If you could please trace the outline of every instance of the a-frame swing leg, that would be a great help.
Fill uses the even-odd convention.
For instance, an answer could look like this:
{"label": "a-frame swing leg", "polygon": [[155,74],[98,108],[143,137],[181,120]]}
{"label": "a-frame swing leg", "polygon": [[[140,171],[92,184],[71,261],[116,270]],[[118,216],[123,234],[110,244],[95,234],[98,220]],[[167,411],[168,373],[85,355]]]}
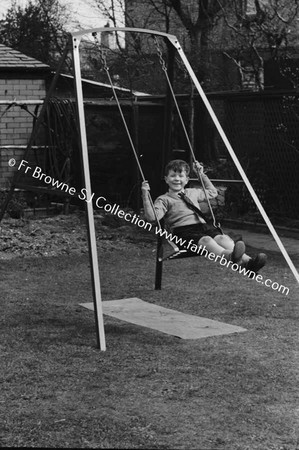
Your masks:
{"label": "a-frame swing leg", "polygon": [[91,267],[92,284],[94,304],[94,309],[96,330],[97,344],[99,348],[105,352],[106,348],[104,326],[102,306],[101,291],[97,252],[97,250],[92,200],[90,200],[92,195],[90,177],[87,139],[84,109],[82,84],[81,79],[81,73],[79,49],[80,39],[72,36],[72,48],[74,72],[75,79],[77,112],[79,121],[79,130],[81,154],[84,182],[87,194],[87,200],[85,204],[87,216],[87,224],[89,251]]}

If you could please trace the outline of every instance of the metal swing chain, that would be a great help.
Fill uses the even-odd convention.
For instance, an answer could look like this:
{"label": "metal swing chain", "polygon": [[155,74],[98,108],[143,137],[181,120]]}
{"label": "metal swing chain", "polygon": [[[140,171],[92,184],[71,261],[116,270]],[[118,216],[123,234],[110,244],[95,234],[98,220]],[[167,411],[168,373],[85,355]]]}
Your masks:
{"label": "metal swing chain", "polygon": [[[156,36],[153,36],[154,41],[157,49],[158,56],[162,69],[164,72],[167,80],[168,86],[172,95],[184,132],[194,163],[196,159],[192,146],[185,124],[183,118],[177,101],[175,95],[171,82],[168,75],[167,68],[165,61],[163,57],[163,54]],[[213,221],[213,225],[221,230],[220,223],[217,223],[210,201],[208,197],[206,189],[203,180],[202,175],[196,167],[197,176],[201,183],[211,214]]]}
{"label": "metal swing chain", "polygon": [[116,91],[111,78],[109,68],[107,64],[107,61],[104,50],[101,46],[99,42],[97,37],[97,33],[93,33],[94,38],[97,45],[99,49],[100,58],[104,69],[106,73],[113,92],[114,97],[116,101],[117,105],[123,121],[128,137],[138,165],[143,181],[145,181],[145,179],[142,168],[140,164],[138,156],[131,136],[128,127],[121,107],[119,101]]}
{"label": "metal swing chain", "polygon": [[[92,33],[98,49],[99,49],[100,59],[102,63],[104,69],[106,73],[116,102],[128,137],[130,142],[131,147],[133,151],[143,182],[146,181],[139,159],[134,143],[132,138],[125,118],[114,86],[111,78],[109,68],[107,64],[107,60],[106,58],[105,51],[99,42],[96,32]],[[162,228],[159,218],[158,218],[150,192],[148,192],[148,196],[151,206],[153,210],[156,221],[160,229]]]}

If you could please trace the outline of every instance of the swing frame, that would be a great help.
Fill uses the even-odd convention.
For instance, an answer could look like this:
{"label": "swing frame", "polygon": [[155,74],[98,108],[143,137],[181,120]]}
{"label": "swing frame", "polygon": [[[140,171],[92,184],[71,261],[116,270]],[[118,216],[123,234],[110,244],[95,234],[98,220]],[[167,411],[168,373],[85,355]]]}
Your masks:
{"label": "swing frame", "polygon": [[[88,193],[91,194],[87,143],[84,112],[79,51],[80,42],[83,36],[87,34],[93,35],[99,33],[108,32],[129,32],[149,34],[153,36],[161,36],[170,46],[175,48],[183,63],[208,112],[226,147],[240,175],[266,224],[296,279],[299,284],[299,275],[295,267],[277,233],[263,207],[241,165],[205,94],[176,36],[163,32],[146,29],[136,28],[119,27],[111,28],[101,27],[81,31],[73,33],[71,35],[77,102],[77,106],[80,125],[80,134],[84,173],[84,177]],[[93,216],[92,204],[88,204],[87,212],[88,222],[88,230],[92,265],[94,300],[94,306],[96,321],[96,326],[100,334],[100,341],[104,341],[104,334],[98,265]],[[128,132],[125,120],[124,122],[125,127]],[[140,166],[138,159],[136,157],[138,166]],[[131,141],[129,133],[128,134],[129,140]],[[160,267],[162,271],[162,263]]]}
{"label": "swing frame", "polygon": [[[154,30],[137,28],[117,27],[100,27],[73,32],[69,34],[69,42],[65,48],[64,53],[58,66],[31,135],[24,155],[24,159],[32,147],[39,128],[42,122],[46,107],[54,91],[56,84],[69,50],[71,50],[73,63],[77,113],[79,124],[79,140],[83,170],[83,180],[86,190],[87,198],[91,198],[92,193],[91,188],[87,140],[83,96],[79,49],[81,40],[84,36],[96,33],[115,32],[130,32],[147,34],[163,38],[170,48],[176,50],[184,65],[191,79],[210,115],[227,149],[239,172],[242,179],[249,191],[261,215],[265,221],[272,235],[296,279],[299,284],[299,275],[256,194],[247,177],[224,132],[191,66],[184,53],[176,36],[166,33]],[[93,210],[92,202],[86,202],[87,229],[91,269],[92,287],[95,318],[97,344],[103,352],[106,350],[105,334],[104,328],[102,304],[100,278],[97,250]],[[20,174],[17,171],[11,186],[10,194],[12,195]],[[169,122],[170,105],[166,105]],[[169,142],[169,136],[164,139]]]}

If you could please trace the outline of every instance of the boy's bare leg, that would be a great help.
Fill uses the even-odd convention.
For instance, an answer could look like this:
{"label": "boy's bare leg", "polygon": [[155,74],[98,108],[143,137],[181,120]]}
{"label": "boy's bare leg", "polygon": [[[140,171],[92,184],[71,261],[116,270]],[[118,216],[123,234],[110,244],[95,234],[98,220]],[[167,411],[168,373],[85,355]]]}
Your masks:
{"label": "boy's bare leg", "polygon": [[[231,251],[232,253],[232,245],[234,249],[235,244],[233,240],[227,235],[216,235],[214,239],[219,245]],[[246,265],[252,258],[248,255],[245,253],[244,253],[241,258],[239,262],[239,264]]]}
{"label": "boy's bare leg", "polygon": [[234,241],[229,242],[225,240],[224,244],[228,247],[225,248],[222,244],[223,239],[217,239],[220,241],[219,243],[215,240],[219,237],[217,235],[215,239],[211,238],[213,237],[208,236],[204,236],[198,241],[198,245],[200,245],[205,246],[205,247],[209,253],[213,253],[216,255],[223,256],[229,256],[233,252],[234,246]]}
{"label": "boy's bare leg", "polygon": [[235,244],[233,240],[229,236],[225,235],[219,235],[214,238],[208,236],[204,236],[198,241],[198,245],[206,246],[205,247],[209,253],[213,253],[218,256],[223,256],[228,259],[240,265],[242,258],[245,253],[245,245],[243,241],[239,241]]}
{"label": "boy's bare leg", "polygon": [[233,240],[227,235],[218,235],[214,237],[214,239],[218,245],[229,251],[230,253],[233,251],[235,244]]}

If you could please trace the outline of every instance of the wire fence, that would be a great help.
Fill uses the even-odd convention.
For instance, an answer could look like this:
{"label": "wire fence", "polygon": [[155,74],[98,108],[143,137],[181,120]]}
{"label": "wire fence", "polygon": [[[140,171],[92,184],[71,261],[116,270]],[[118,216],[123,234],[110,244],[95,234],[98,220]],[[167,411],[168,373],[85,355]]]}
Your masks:
{"label": "wire fence", "polygon": [[[278,219],[299,219],[299,94],[287,93],[239,93],[213,94],[209,95],[209,99],[236,154],[252,185],[269,215]],[[197,152],[207,164],[211,164],[213,169],[210,173],[211,177],[225,178],[220,173],[226,176],[240,178],[232,164],[226,148],[211,123],[211,120],[203,109],[202,105],[198,102],[197,109],[201,122],[197,136]],[[242,185],[238,188],[234,185],[235,195],[231,195],[237,215],[256,211],[255,205],[248,192],[246,187]]]}
{"label": "wire fence", "polygon": [[[299,94],[281,93],[247,93],[209,94],[208,98],[248,178],[270,218],[283,224],[287,221],[299,220],[299,113]],[[91,178],[94,189],[102,191],[112,198],[117,197],[122,204],[128,204],[128,191],[131,195],[130,200],[131,206],[136,207],[140,195],[138,171],[131,153],[129,142],[121,125],[117,110],[110,105],[94,105],[90,108],[86,107],[88,140],[91,162]],[[165,129],[163,125],[164,97],[149,101],[148,97],[139,99],[130,105],[126,100],[122,100],[125,115],[139,155],[144,172],[150,179],[154,196],[161,188],[161,167]],[[195,97],[194,142],[195,154],[198,160],[203,161],[209,170],[208,175],[214,179],[241,179],[231,158],[201,100]],[[261,216],[244,183],[227,183],[226,204],[228,213],[237,216],[252,215]],[[173,120],[171,148],[185,148],[188,156],[188,148],[177,120]],[[190,98],[182,95],[179,100],[184,118],[187,124],[190,116]],[[109,164],[112,171],[107,170]],[[176,157],[182,156],[171,153]]]}
{"label": "wire fence", "polygon": [[[295,222],[298,226],[299,212],[299,94],[285,92],[273,94],[263,93],[218,93],[208,95],[209,100],[248,178],[270,218],[284,224]],[[109,99],[109,103],[93,102],[85,107],[92,183],[94,191],[120,203],[134,208],[140,206],[140,178],[132,156],[129,143],[119,119],[116,106]],[[141,97],[132,102],[122,98],[121,103],[131,131],[146,178],[150,181],[153,196],[161,194],[161,165],[167,160],[160,155],[165,152],[164,103],[164,96],[153,98]],[[80,160],[77,148],[78,141],[77,128],[74,122],[74,106],[62,99],[56,99],[50,103],[46,117],[48,133],[44,132],[41,140],[48,148],[47,156],[40,154],[36,163],[42,167],[45,173],[60,178],[63,171],[63,179],[79,188],[82,182],[81,175]],[[209,177],[215,179],[240,180],[241,178],[200,98],[196,97],[194,101],[194,148],[196,158],[204,163],[208,170]],[[259,213],[244,183],[228,183],[225,200],[226,214],[237,217],[249,215],[258,216]],[[186,149],[173,152],[167,156],[188,159],[188,148],[174,112],[174,119],[172,123],[172,138],[170,144],[172,149]],[[184,120],[189,124],[190,114],[190,96],[180,96],[179,101]],[[66,160],[69,173],[65,173]]]}

